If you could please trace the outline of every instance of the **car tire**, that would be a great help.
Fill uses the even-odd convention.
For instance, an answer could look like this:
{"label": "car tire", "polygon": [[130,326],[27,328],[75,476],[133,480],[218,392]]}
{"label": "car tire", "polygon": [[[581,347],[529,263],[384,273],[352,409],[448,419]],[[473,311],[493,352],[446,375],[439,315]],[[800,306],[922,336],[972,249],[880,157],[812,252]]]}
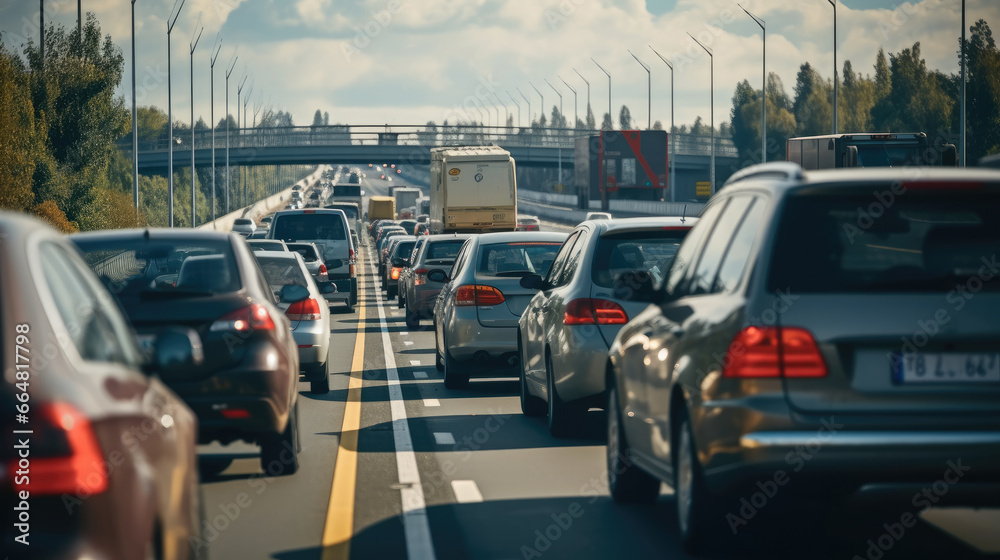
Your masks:
{"label": "car tire", "polygon": [[659,496],[660,481],[642,470],[631,461],[631,450],[626,437],[619,406],[616,387],[611,387],[608,394],[607,415],[607,437],[606,454],[609,491],[614,501],[621,503],[651,503]]}
{"label": "car tire", "polygon": [[329,368],[330,364],[328,359],[328,361],[316,367],[312,373],[314,374],[310,380],[310,392],[314,394],[327,394],[330,390],[330,373]]}
{"label": "car tire", "polygon": [[549,433],[554,437],[560,438],[570,436],[582,420],[580,406],[562,400],[559,396],[555,387],[552,366],[551,355],[546,355],[546,378],[548,389],[548,399],[547,408]]}
{"label": "car tire", "polygon": [[525,368],[526,364],[523,354],[521,338],[521,334],[518,330],[518,354],[520,365],[520,402],[522,411],[525,416],[532,417],[540,417],[545,415],[546,411],[546,405],[544,400],[530,393],[528,387]]}
{"label": "car tire", "polygon": [[397,296],[397,308],[401,308],[399,309],[405,308],[405,300],[404,296],[405,294],[405,290],[399,290]]}
{"label": "car tire", "polygon": [[444,339],[443,350],[443,362],[444,384],[446,388],[453,389],[463,389],[468,386],[469,378],[469,374],[463,370],[459,362],[450,356],[447,345],[447,339]]}
{"label": "car tire", "polygon": [[701,551],[726,527],[721,522],[725,517],[718,505],[720,500],[708,492],[699,461],[688,414],[684,411],[676,433],[677,441],[675,458],[673,486],[678,520],[679,536],[684,550],[690,553]]}
{"label": "car tire", "polygon": [[350,302],[349,309],[353,312],[353,307],[357,306],[358,298],[357,279],[352,277],[351,281],[351,285]]}
{"label": "car tire", "polygon": [[[273,476],[290,475],[295,474],[298,469],[298,452],[299,448],[298,427],[298,404],[296,403],[291,412],[284,431],[279,434],[273,434],[263,439],[261,443],[260,464],[265,474]],[[276,473],[272,473],[268,466],[276,461],[282,468]],[[291,449],[291,459],[286,459],[281,456]]]}
{"label": "car tire", "polygon": [[433,326],[435,337],[435,363],[436,369],[440,372],[444,372],[444,365],[441,353],[437,350],[438,346],[437,325],[435,320]]}
{"label": "car tire", "polygon": [[420,330],[420,317],[418,313],[414,312],[409,309],[409,305],[406,305],[405,320],[406,325],[408,329],[413,330]]}

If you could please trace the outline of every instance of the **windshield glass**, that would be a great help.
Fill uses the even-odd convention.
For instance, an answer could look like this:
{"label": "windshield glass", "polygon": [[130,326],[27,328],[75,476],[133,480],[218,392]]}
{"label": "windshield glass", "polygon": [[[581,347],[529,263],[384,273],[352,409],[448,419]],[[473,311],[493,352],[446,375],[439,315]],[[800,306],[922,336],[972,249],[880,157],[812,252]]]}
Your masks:
{"label": "windshield glass", "polygon": [[479,248],[479,258],[476,272],[478,277],[518,277],[533,273],[545,276],[561,244],[557,242],[512,242],[508,243],[484,245]]}
{"label": "windshield glass", "polygon": [[657,230],[655,231],[642,231],[604,235],[598,241],[593,260],[592,279],[595,285],[608,288],[612,288],[623,273],[639,270],[649,273],[654,280],[654,285],[661,283],[665,272],[669,267],[679,248],[686,230]]}
{"label": "windshield glass", "polygon": [[347,240],[347,235],[343,219],[338,214],[314,213],[304,214],[283,214],[276,217],[272,224],[273,237],[287,241],[292,241],[304,239],[318,239]]}

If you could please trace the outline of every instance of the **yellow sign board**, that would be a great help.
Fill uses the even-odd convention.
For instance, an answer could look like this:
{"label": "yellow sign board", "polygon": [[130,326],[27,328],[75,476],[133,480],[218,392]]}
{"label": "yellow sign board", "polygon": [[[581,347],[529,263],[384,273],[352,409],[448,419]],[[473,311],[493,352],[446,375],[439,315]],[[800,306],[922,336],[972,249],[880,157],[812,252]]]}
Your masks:
{"label": "yellow sign board", "polygon": [[701,197],[711,197],[711,189],[710,182],[704,181],[696,182],[696,196]]}

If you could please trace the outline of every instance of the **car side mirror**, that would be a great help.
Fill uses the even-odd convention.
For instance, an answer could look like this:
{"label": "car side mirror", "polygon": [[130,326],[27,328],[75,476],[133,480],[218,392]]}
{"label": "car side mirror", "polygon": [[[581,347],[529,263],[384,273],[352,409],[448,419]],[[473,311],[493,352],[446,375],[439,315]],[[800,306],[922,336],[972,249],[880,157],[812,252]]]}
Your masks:
{"label": "car side mirror", "polygon": [[307,288],[300,285],[288,284],[283,286],[280,292],[280,298],[282,302],[295,303],[307,299],[309,296],[309,292]]}
{"label": "car side mirror", "polygon": [[448,282],[450,279],[448,274],[444,270],[438,269],[432,269],[427,274],[427,279],[434,282],[443,283]]}
{"label": "car side mirror", "polygon": [[154,343],[151,359],[146,366],[147,373],[155,373],[163,378],[173,380],[183,380],[195,373],[195,368],[203,362],[204,356],[202,342],[197,332],[190,328],[184,327],[166,327],[157,333]]}
{"label": "car side mirror", "polygon": [[520,278],[519,283],[522,288],[540,291],[545,288],[545,280],[538,274],[529,274]]}

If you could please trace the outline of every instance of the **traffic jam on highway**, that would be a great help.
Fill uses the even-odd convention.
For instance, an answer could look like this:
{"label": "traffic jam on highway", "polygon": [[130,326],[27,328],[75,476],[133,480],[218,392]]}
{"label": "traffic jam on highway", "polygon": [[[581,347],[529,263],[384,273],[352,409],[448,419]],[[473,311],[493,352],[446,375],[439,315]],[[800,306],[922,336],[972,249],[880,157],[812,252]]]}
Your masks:
{"label": "traffic jam on highway", "polygon": [[734,174],[696,217],[594,217],[574,225],[518,214],[515,161],[499,147],[433,148],[428,186],[389,185],[385,166],[325,166],[316,180],[298,183],[274,210],[232,220],[228,233],[203,229],[115,230],[62,236],[35,219],[9,213],[0,217],[0,279],[5,343],[5,492],[12,506],[5,553],[28,542],[34,558],[356,557],[467,558],[605,557],[617,554],[735,557],[807,556],[814,557],[970,557],[996,550],[996,484],[1000,479],[1000,283],[1000,175],[995,171],[936,167],[905,174],[898,169],[807,170],[789,161],[751,166]]}

